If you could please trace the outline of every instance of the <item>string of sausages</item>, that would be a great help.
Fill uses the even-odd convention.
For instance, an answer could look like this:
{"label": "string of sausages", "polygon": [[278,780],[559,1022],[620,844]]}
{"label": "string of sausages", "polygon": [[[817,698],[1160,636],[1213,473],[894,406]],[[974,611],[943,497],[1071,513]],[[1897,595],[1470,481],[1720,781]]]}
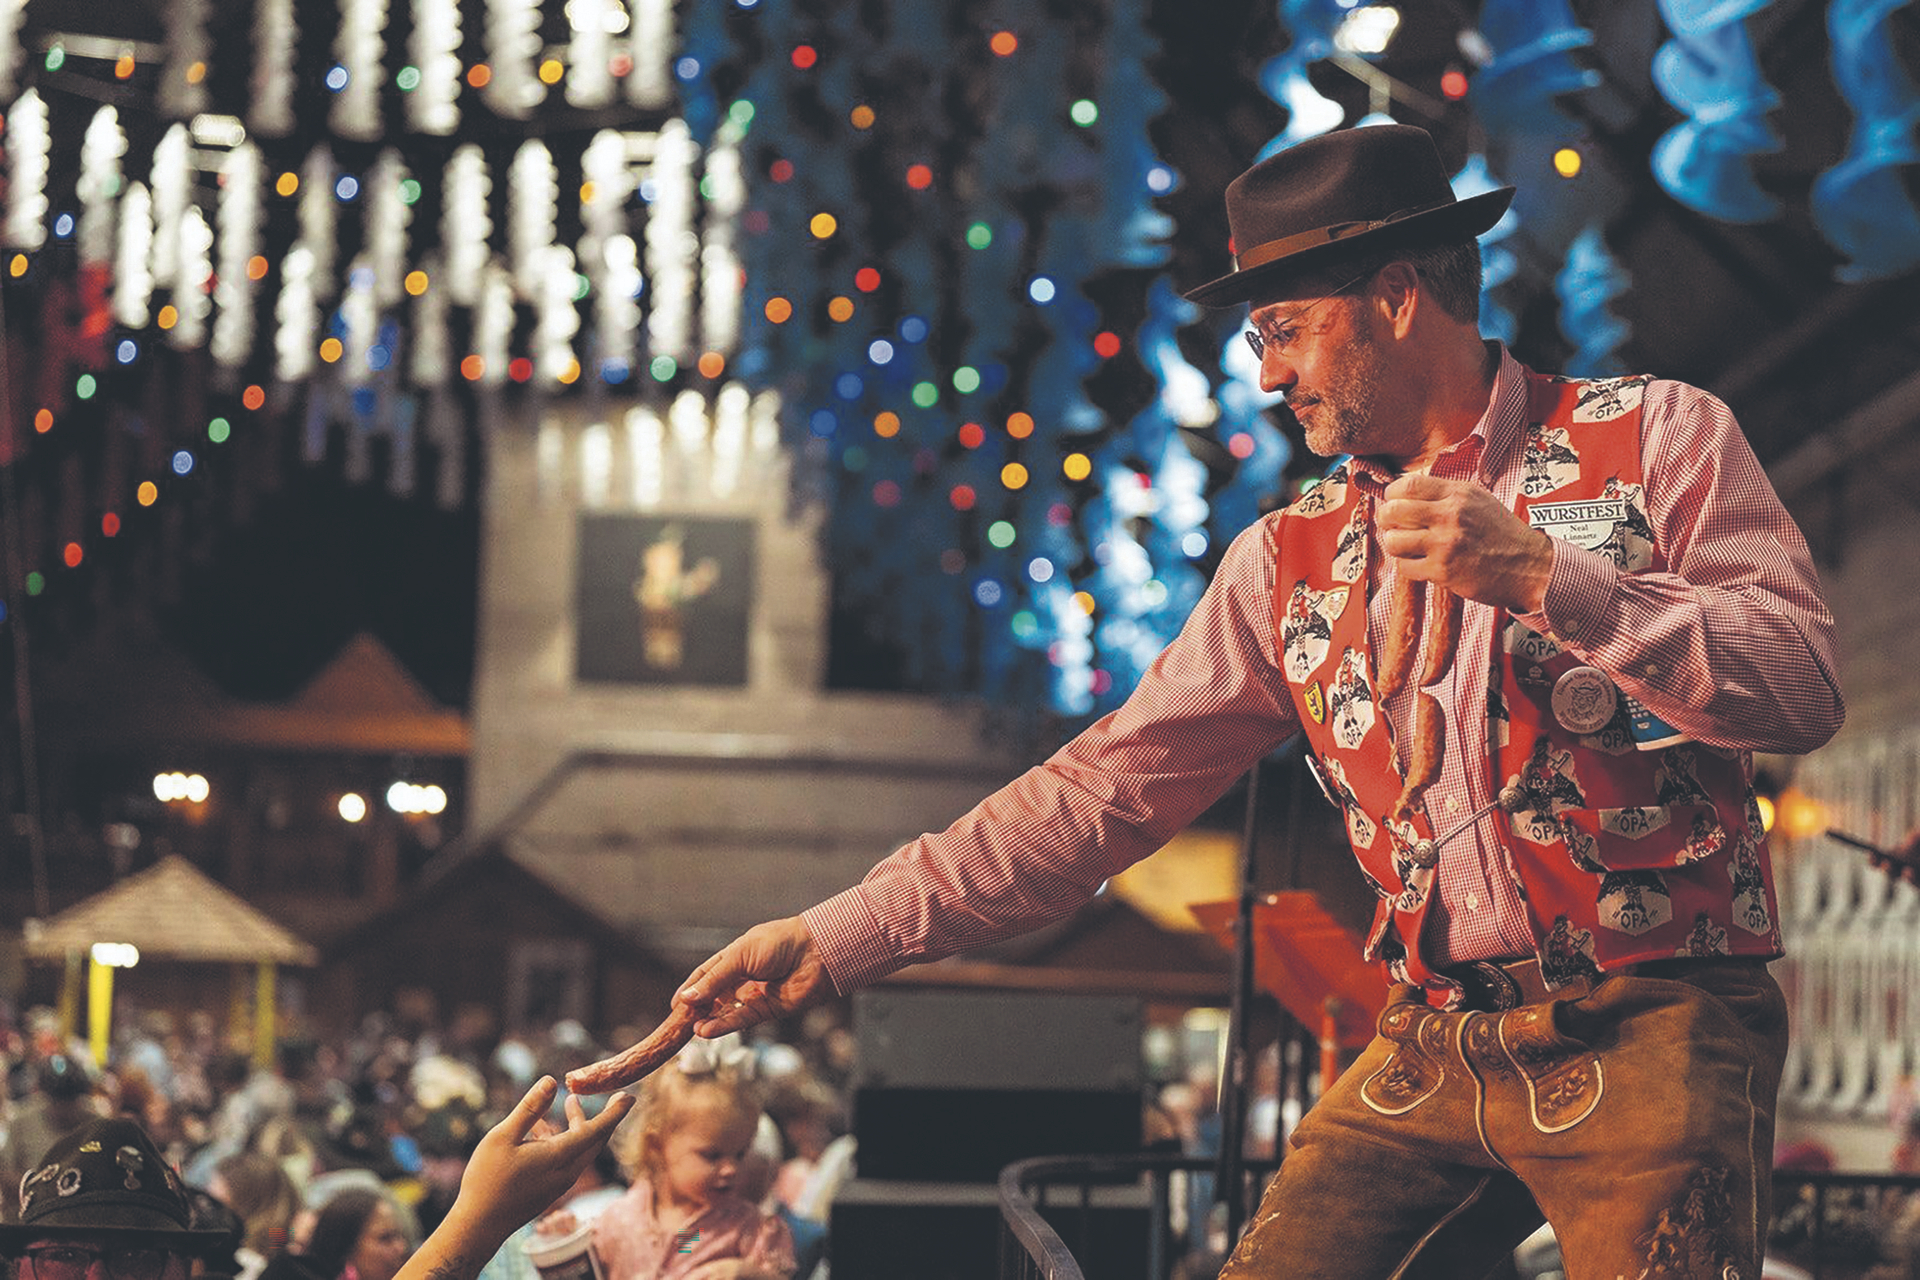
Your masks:
{"label": "string of sausages", "polygon": [[1445,747],[1444,709],[1429,688],[1444,678],[1451,668],[1458,642],[1462,601],[1454,592],[1413,577],[1403,569],[1396,573],[1390,592],[1387,629],[1378,661],[1376,692],[1380,707],[1404,688],[1412,675],[1419,637],[1424,630],[1427,641],[1418,681],[1410,748],[1407,754],[1403,790],[1395,805],[1394,817],[1406,822],[1420,805],[1424,792],[1438,778]]}

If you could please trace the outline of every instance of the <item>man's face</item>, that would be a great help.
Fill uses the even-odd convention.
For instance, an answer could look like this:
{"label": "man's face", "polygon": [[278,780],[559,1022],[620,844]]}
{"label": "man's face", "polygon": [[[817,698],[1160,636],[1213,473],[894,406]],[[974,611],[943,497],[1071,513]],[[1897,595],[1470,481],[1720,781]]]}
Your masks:
{"label": "man's face", "polygon": [[30,1243],[16,1263],[15,1280],[186,1280],[190,1270],[190,1258],[156,1243],[113,1241],[103,1237],[47,1238]]}
{"label": "man's face", "polygon": [[1270,392],[1280,391],[1303,429],[1308,447],[1319,456],[1378,453],[1386,446],[1378,428],[1379,396],[1387,370],[1386,351],[1373,326],[1364,288],[1357,297],[1343,289],[1263,304],[1254,309],[1249,320],[1261,339],[1260,386]]}

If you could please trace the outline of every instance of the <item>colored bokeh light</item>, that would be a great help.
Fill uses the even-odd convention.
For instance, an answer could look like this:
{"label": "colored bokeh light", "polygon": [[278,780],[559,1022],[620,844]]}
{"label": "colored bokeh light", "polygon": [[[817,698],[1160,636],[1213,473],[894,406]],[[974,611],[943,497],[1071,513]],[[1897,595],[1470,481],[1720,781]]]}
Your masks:
{"label": "colored bokeh light", "polygon": [[478,353],[469,355],[462,359],[460,368],[463,377],[470,381],[477,381],[482,377],[485,371],[485,361]]}
{"label": "colored bokeh light", "polygon": [[1099,120],[1099,110],[1097,104],[1088,98],[1074,101],[1069,110],[1069,116],[1073,123],[1083,128],[1090,127]]}
{"label": "colored bokeh light", "polygon": [[250,411],[257,411],[265,405],[266,395],[264,388],[258,384],[251,384],[243,390],[242,400],[243,406]]}
{"label": "colored bokeh light", "polygon": [[802,44],[794,48],[791,55],[791,63],[795,68],[803,70],[810,69],[818,63],[818,53],[816,49],[809,45]]}
{"label": "colored bokeh light", "polygon": [[152,507],[158,500],[158,487],[151,481],[144,481],[137,487],[136,500],[141,507]]}
{"label": "colored bokeh light", "polygon": [[902,494],[900,487],[896,482],[890,480],[877,483],[872,491],[874,501],[878,506],[890,508],[898,505],[901,500]]}
{"label": "colored bokeh light", "polygon": [[163,330],[169,330],[177,325],[179,316],[177,308],[170,303],[162,306],[156,317],[156,325]]}
{"label": "colored bokeh light", "polygon": [[344,354],[344,345],[338,338],[328,337],[320,344],[318,353],[322,361],[330,364],[338,362]]}
{"label": "colored bokeh light", "polygon": [[34,424],[36,432],[44,434],[51,430],[55,421],[54,416],[50,409],[42,408],[35,413]]}
{"label": "colored bokeh light", "polygon": [[64,564],[70,568],[76,568],[81,564],[84,557],[84,550],[78,542],[69,542],[64,546],[62,556]]}
{"label": "colored bokeh light", "polygon": [[726,359],[721,353],[714,351],[709,351],[702,354],[697,361],[698,372],[703,376],[709,379],[718,379],[726,369]]}
{"label": "colored bokeh light", "polygon": [[962,511],[970,510],[975,506],[977,499],[977,494],[971,486],[962,484],[951,488],[949,495],[949,501],[954,509]]}
{"label": "colored bokeh light", "polygon": [[925,190],[930,186],[933,180],[933,174],[931,168],[924,164],[916,163],[908,167],[905,179],[909,187],[915,190]]}
{"label": "colored bokeh light", "polygon": [[871,128],[876,118],[875,113],[871,107],[863,103],[854,107],[849,115],[850,122],[855,129],[864,130]]}
{"label": "colored bokeh light", "polygon": [[981,382],[981,374],[970,366],[962,366],[953,373],[952,382],[955,390],[962,394],[971,394],[979,389]]}
{"label": "colored bokeh light", "polygon": [[563,77],[565,72],[564,64],[557,58],[549,58],[541,62],[538,69],[538,77],[542,83],[550,86],[558,84]]}
{"label": "colored bokeh light", "polygon": [[993,235],[991,226],[983,220],[970,225],[964,235],[968,246],[976,250],[984,250],[992,245]]}
{"label": "colored bokeh light", "polygon": [[1091,460],[1083,453],[1076,452],[1068,455],[1062,462],[1062,474],[1070,481],[1083,481],[1091,475]]}
{"label": "colored bokeh light", "polygon": [[915,384],[911,393],[911,399],[916,406],[922,408],[930,408],[939,401],[939,387],[931,381],[922,381]]}
{"label": "colored bokeh light", "polygon": [[291,171],[285,171],[275,180],[275,193],[284,198],[294,196],[299,189],[300,181],[298,174]]}
{"label": "colored bokeh light", "polygon": [[1564,147],[1554,153],[1552,161],[1555,172],[1563,178],[1573,179],[1580,173],[1583,163],[1581,154],[1576,148]]}
{"label": "colored bokeh light", "polygon": [[791,303],[783,297],[776,296],[766,303],[764,310],[767,319],[772,323],[777,325],[785,323],[793,315],[793,309]]}
{"label": "colored bokeh light", "polygon": [[508,366],[508,378],[516,383],[523,384],[531,380],[535,371],[534,363],[529,357],[521,356],[510,359]]}
{"label": "colored bokeh light", "polygon": [[987,534],[987,541],[996,548],[1005,549],[1013,545],[1017,537],[1015,526],[1010,521],[1000,520],[990,525]]}
{"label": "colored bokeh light", "polygon": [[968,449],[975,449],[981,446],[985,440],[985,431],[979,423],[969,422],[962,425],[957,434],[957,439],[962,446]]}
{"label": "colored bokeh light", "polygon": [[864,267],[855,272],[855,288],[862,292],[871,293],[878,289],[882,281],[881,273],[873,267]]}
{"label": "colored bokeh light", "polygon": [[247,275],[249,280],[257,282],[265,278],[268,273],[270,264],[264,255],[255,255],[247,262]]}
{"label": "colored bokeh light", "polygon": [[1016,439],[1024,439],[1029,437],[1034,433],[1035,423],[1031,415],[1019,410],[1008,417],[1006,428],[1009,436]]}
{"label": "colored bokeh light", "polygon": [[990,39],[989,46],[993,53],[999,56],[1006,57],[1017,51],[1019,44],[1018,38],[1012,31],[1001,30],[994,33]]}
{"label": "colored bokeh light", "polygon": [[25,254],[15,254],[11,259],[9,265],[9,274],[16,279],[26,274],[31,262]]}
{"label": "colored bokeh light", "polygon": [[1030,478],[1028,470],[1024,465],[1017,462],[1010,462],[1003,467],[1001,473],[1001,482],[1005,488],[1016,491],[1025,487]]}
{"label": "colored bokeh light", "polygon": [[834,234],[838,226],[837,220],[831,213],[821,212],[814,215],[809,221],[809,230],[816,239],[827,239]]}
{"label": "colored bokeh light", "polygon": [[417,297],[423,295],[430,286],[430,278],[427,272],[420,270],[415,270],[408,273],[404,280],[404,286],[408,295]]}
{"label": "colored bokeh light", "polygon": [[122,522],[117,513],[109,512],[103,515],[101,522],[101,529],[103,536],[110,538],[117,537],[122,527]]}
{"label": "colored bokeh light", "polygon": [[855,312],[854,302],[850,298],[843,296],[836,296],[829,301],[827,310],[830,318],[837,323],[843,323],[851,319]]}
{"label": "colored bokeh light", "polygon": [[477,89],[485,88],[490,82],[492,74],[489,66],[485,63],[476,64],[468,70],[466,79],[470,87]]}
{"label": "colored bokeh light", "polygon": [[1231,436],[1228,442],[1228,451],[1235,459],[1244,460],[1251,457],[1255,451],[1256,442],[1250,434],[1245,432],[1239,432]]}
{"label": "colored bokeh light", "polygon": [[1110,331],[1104,331],[1096,335],[1093,345],[1097,355],[1104,359],[1110,359],[1119,354],[1122,347],[1122,342],[1118,335]]}
{"label": "colored bokeh light", "polygon": [[1442,94],[1450,100],[1457,100],[1465,97],[1469,88],[1469,80],[1465,73],[1456,67],[1444,72],[1440,82]]}
{"label": "colored bokeh light", "polygon": [[897,436],[901,428],[901,421],[899,416],[891,411],[882,411],[875,416],[873,424],[875,434],[883,438],[892,438]]}
{"label": "colored bokeh light", "polygon": [[794,167],[791,161],[781,157],[772,162],[768,169],[769,176],[775,183],[784,183],[792,179],[794,175]]}

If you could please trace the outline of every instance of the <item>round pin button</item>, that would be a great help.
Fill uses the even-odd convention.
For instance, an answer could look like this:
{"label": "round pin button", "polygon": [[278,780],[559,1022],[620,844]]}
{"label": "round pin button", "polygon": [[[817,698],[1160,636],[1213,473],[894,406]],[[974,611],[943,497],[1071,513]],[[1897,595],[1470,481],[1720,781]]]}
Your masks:
{"label": "round pin button", "polygon": [[1618,703],[1618,693],[1610,679],[1599,668],[1581,665],[1566,672],[1556,681],[1552,695],[1552,708],[1557,721],[1570,732],[1588,734],[1600,731],[1613,719]]}

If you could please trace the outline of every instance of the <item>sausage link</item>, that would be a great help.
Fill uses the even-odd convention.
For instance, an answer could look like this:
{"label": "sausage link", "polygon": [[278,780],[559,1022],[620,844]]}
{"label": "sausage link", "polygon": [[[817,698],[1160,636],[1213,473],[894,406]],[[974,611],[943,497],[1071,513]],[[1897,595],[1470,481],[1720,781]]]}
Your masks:
{"label": "sausage link", "polygon": [[1412,671],[1424,583],[1402,571],[1397,573],[1391,590],[1388,623],[1380,655],[1375,683],[1376,705],[1382,705],[1405,685]]}
{"label": "sausage link", "polygon": [[666,1020],[643,1040],[617,1055],[566,1073],[565,1084],[569,1092],[582,1095],[608,1093],[635,1083],[667,1063],[691,1041],[699,1015],[690,1007],[675,1004]]}
{"label": "sausage link", "polygon": [[1444,750],[1445,729],[1442,708],[1437,698],[1423,690],[1418,695],[1415,713],[1413,740],[1403,790],[1395,807],[1396,816],[1407,821],[1421,802],[1424,791],[1437,779]]}
{"label": "sausage link", "polygon": [[1462,607],[1462,597],[1443,587],[1431,585],[1428,591],[1426,615],[1426,650],[1420,682],[1422,687],[1429,686],[1442,679],[1451,667],[1458,644]]}

